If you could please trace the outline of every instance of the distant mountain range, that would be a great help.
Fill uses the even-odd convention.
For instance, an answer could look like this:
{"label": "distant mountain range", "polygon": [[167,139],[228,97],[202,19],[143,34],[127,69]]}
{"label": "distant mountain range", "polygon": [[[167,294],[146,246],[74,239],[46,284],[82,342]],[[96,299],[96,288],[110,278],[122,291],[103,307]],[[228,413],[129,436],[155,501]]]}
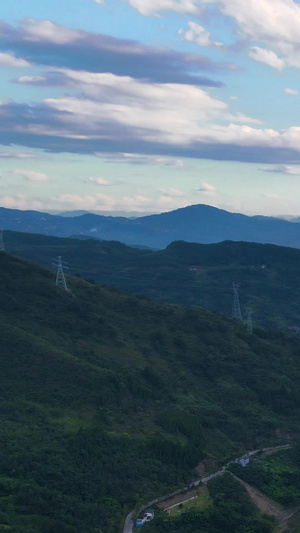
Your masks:
{"label": "distant mountain range", "polygon": [[207,205],[199,204],[165,213],[134,218],[104,216],[92,214],[84,214],[79,216],[69,217],[54,215],[33,211],[23,211],[0,208],[0,227],[10,230],[64,237],[75,236],[87,236],[105,240],[117,240],[129,245],[141,245],[159,249],[164,248],[174,240],[181,240],[206,244],[220,242],[226,240],[276,244],[289,247],[300,248],[300,225],[293,222],[270,217],[258,216],[249,217],[245,215],[227,212]]}

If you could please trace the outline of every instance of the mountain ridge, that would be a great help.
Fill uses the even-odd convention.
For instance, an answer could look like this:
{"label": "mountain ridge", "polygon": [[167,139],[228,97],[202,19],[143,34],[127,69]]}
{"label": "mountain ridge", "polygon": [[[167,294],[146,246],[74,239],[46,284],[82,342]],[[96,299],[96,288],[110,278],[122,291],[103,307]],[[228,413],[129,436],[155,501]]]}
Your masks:
{"label": "mountain ridge", "polygon": [[73,217],[67,217],[32,211],[23,211],[0,208],[0,227],[5,229],[65,237],[73,235],[84,235],[106,240],[117,240],[129,245],[142,245],[162,249],[176,239],[206,244],[228,240],[267,243],[300,248],[300,226],[296,223],[272,217],[265,217],[258,215],[251,217],[238,213],[232,213],[204,204],[197,204],[165,213],[150,215],[137,218],[130,218],[98,215],[89,213]]}
{"label": "mountain ridge", "polygon": [[251,243],[228,241],[212,244],[188,243],[184,241],[176,241],[170,244],[163,250],[156,251],[131,247],[117,241],[103,241],[87,238],[65,238],[13,232],[8,230],[3,233],[7,251],[50,268],[54,257],[61,256],[68,263],[69,273],[110,286],[128,293],[144,296],[167,303],[179,304],[189,306],[200,306],[212,311],[217,310],[226,315],[232,315],[232,282],[240,284],[240,300],[244,317],[251,306],[253,313],[253,321],[255,325],[271,328],[282,328],[295,334],[300,330],[300,250],[268,244]]}

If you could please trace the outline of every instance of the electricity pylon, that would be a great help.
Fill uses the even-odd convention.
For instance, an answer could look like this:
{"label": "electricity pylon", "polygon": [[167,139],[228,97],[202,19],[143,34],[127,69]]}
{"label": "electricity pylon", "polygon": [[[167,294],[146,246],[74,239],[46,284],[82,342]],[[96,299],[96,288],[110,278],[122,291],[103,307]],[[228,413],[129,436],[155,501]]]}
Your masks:
{"label": "electricity pylon", "polygon": [[0,229],[0,252],[4,252],[5,251],[5,247],[3,237],[3,229]]}
{"label": "electricity pylon", "polygon": [[233,283],[232,285],[234,294],[233,299],[232,313],[232,317],[242,322],[242,316],[239,299],[239,292],[238,294],[239,287],[237,284]]}
{"label": "electricity pylon", "polygon": [[58,255],[57,264],[54,265],[57,266],[57,270],[56,281],[55,285],[60,287],[64,290],[66,291],[68,290],[65,278],[63,268],[69,268],[63,265],[62,257]]}

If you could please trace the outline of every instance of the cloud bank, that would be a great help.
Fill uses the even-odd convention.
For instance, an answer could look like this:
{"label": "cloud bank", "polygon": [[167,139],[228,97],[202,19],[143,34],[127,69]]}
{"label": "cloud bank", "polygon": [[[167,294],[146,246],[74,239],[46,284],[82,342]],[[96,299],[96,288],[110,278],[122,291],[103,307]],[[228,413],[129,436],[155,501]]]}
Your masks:
{"label": "cloud bank", "polygon": [[[12,101],[0,103],[0,131],[3,145],[14,144],[31,148],[42,148],[49,151],[94,154],[121,153],[124,160],[131,154],[142,154],[144,158],[155,156],[162,159],[187,157],[280,164],[300,162],[300,127],[293,127],[280,131],[264,127],[258,118],[245,116],[242,112],[231,113],[228,104],[205,90],[205,85],[220,86],[220,82],[202,77],[202,71],[220,72],[229,66],[214,63],[202,55],[180,53],[172,50],[146,46],[136,42],[62,27],[51,22],[26,19],[16,28],[4,23],[0,23],[0,49],[15,61],[45,65],[42,75],[22,75],[15,80],[17,84],[58,88],[62,94],[35,104],[17,103]],[[214,0],[203,1],[167,0],[156,4],[157,8],[196,14],[214,4],[227,16],[235,19],[244,36],[261,38],[274,42],[276,31],[283,32],[278,26],[280,20],[276,17],[271,20],[269,29],[264,21],[258,23],[258,1]],[[208,46],[216,45],[202,26],[189,23],[190,39],[199,39]],[[275,68],[281,69],[280,58],[255,46],[251,52]],[[155,4],[142,0],[144,15],[154,12]],[[269,0],[261,0],[261,7],[266,13],[270,5]],[[279,7],[283,7],[282,0],[275,0]],[[140,9],[140,2],[136,0],[134,7]],[[289,2],[289,8],[295,7],[293,2]]]}
{"label": "cloud bank", "polygon": [[[215,63],[205,56],[178,52],[174,50],[158,47],[147,46],[135,41],[120,39],[101,34],[69,29],[55,24],[49,21],[37,21],[33,19],[24,19],[17,28],[4,23],[0,23],[0,49],[8,62],[20,62],[19,66],[28,66],[30,63],[52,67],[67,68],[74,70],[85,70],[90,72],[105,73],[110,72],[119,76],[130,76],[134,78],[163,83],[179,83],[218,87],[223,86],[220,81],[207,76],[207,71],[216,75],[225,70],[230,69],[231,65]],[[41,84],[46,80],[32,79],[32,83]],[[9,54],[13,49],[14,55]]]}
{"label": "cloud bank", "polygon": [[260,124],[259,120],[239,114],[234,115],[228,111],[228,104],[209,95],[205,90],[191,85],[150,83],[128,77],[119,77],[110,73],[102,74],[61,68],[57,73],[65,87],[71,86],[78,91],[77,95],[49,98],[35,105],[21,104],[12,102],[0,104],[0,130],[3,143],[38,147],[57,152],[91,153],[95,154],[111,152],[119,152],[123,154],[140,153],[147,155],[207,158],[211,159],[281,163],[300,161],[300,127],[293,127],[282,131],[254,126]]}
{"label": "cloud bank", "polygon": [[[171,11],[186,15],[192,15],[198,19],[203,18],[203,13],[209,12],[211,16],[224,16],[234,21],[237,27],[239,36],[247,42],[256,43],[249,51],[249,55],[255,60],[265,63],[274,68],[281,70],[285,67],[291,67],[300,68],[300,4],[293,0],[125,0],[134,8],[144,15],[150,15],[167,11]],[[212,11],[212,7],[217,8],[217,13]],[[260,42],[264,47],[256,45]]]}

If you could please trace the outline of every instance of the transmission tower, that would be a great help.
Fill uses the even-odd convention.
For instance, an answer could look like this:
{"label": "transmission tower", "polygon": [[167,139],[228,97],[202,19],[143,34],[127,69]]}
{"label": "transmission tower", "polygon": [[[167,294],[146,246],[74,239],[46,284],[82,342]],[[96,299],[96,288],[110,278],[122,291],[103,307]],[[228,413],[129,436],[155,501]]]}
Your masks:
{"label": "transmission tower", "polygon": [[3,237],[3,229],[0,229],[0,252],[4,252],[5,251],[5,247]]}
{"label": "transmission tower", "polygon": [[57,264],[54,265],[57,266],[56,285],[57,286],[61,287],[62,289],[66,291],[68,290],[64,274],[64,268],[69,268],[63,265],[62,257],[58,255]]}
{"label": "transmission tower", "polygon": [[252,335],[253,329],[252,318],[252,314],[253,312],[251,308],[250,307],[247,311],[247,316],[246,321],[247,331],[248,335]]}
{"label": "transmission tower", "polygon": [[232,311],[232,317],[242,322],[242,316],[239,299],[239,287],[237,284],[233,283],[232,285],[233,287],[233,291],[234,293]]}

